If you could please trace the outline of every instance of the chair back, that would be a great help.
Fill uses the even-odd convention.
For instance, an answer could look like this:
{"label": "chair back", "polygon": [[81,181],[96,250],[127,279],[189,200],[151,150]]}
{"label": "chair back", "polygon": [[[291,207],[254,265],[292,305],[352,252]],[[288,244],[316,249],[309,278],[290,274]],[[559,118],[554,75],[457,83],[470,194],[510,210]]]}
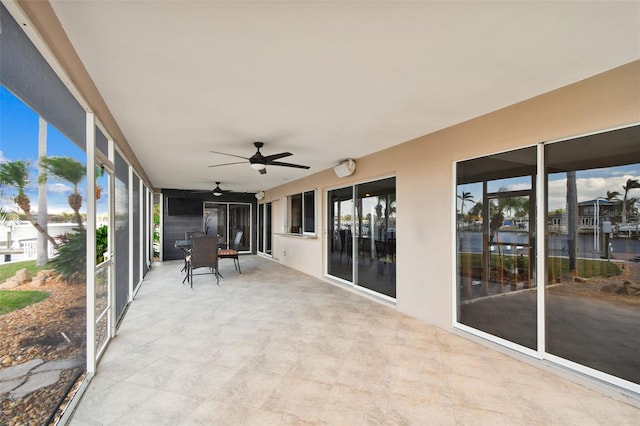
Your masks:
{"label": "chair back", "polygon": [[232,249],[237,251],[239,247],[243,235],[243,231],[238,231],[235,236],[234,239],[232,246]]}
{"label": "chair back", "polygon": [[197,236],[192,238],[191,261],[191,268],[194,269],[203,267],[215,268],[217,271],[218,264],[218,260],[217,237],[213,236]]}
{"label": "chair back", "polygon": [[203,236],[205,235],[204,232],[200,231],[186,231],[185,234],[185,240],[190,240],[196,237]]}

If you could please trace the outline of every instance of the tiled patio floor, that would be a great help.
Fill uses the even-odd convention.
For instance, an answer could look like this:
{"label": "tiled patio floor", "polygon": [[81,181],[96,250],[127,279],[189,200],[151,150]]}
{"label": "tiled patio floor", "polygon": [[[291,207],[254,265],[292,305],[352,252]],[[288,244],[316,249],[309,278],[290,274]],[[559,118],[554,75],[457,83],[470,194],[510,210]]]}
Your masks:
{"label": "tiled patio floor", "polygon": [[241,256],[242,276],[234,271],[232,262],[222,262],[221,270],[225,278],[217,288],[211,275],[196,276],[193,290],[181,284],[181,262],[155,263],[98,368],[97,373],[75,411],[70,425],[303,425],[307,424],[352,425],[378,424],[383,425],[638,425],[640,410],[462,337],[411,318],[387,307],[257,256]]}

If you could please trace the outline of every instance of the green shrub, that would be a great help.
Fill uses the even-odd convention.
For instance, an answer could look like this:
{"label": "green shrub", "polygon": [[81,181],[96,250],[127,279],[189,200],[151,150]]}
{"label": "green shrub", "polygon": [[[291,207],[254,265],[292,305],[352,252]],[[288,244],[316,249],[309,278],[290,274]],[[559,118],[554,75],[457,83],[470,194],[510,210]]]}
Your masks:
{"label": "green shrub", "polygon": [[58,255],[50,260],[49,264],[57,273],[61,275],[62,279],[71,284],[85,282],[86,280],[86,230],[83,228],[74,228],[75,232],[65,234],[59,238],[60,242],[60,246],[58,250]]}
{"label": "green shrub", "polygon": [[96,256],[97,264],[101,264],[104,260],[104,254],[108,249],[108,228],[105,224],[96,230]]}

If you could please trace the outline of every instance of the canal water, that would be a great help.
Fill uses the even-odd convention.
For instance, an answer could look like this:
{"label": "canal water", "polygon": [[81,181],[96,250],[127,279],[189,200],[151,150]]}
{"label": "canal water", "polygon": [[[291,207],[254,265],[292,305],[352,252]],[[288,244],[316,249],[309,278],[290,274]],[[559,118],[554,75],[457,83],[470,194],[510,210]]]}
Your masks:
{"label": "canal water", "polygon": [[[491,243],[499,243],[504,254],[524,254],[529,246],[529,236],[527,232],[509,231],[505,232],[498,232]],[[640,256],[640,239],[634,238],[610,238],[611,250],[611,258],[625,260]],[[588,258],[600,258],[606,255],[604,240],[594,241],[594,234],[578,234],[578,256]],[[465,231],[458,234],[459,242],[459,250],[463,252],[482,253],[482,232]],[[555,256],[567,255],[567,234],[551,234],[548,238],[548,251],[550,255]],[[490,251],[497,251],[497,244],[490,244]],[[531,244],[533,249],[534,240]]]}

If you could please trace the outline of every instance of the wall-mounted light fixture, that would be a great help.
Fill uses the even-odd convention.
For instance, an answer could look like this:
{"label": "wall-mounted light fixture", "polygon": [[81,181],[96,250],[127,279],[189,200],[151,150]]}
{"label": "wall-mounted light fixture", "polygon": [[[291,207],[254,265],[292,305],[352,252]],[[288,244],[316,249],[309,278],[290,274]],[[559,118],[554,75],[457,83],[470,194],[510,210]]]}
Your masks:
{"label": "wall-mounted light fixture", "polygon": [[334,171],[338,177],[342,178],[353,174],[356,168],[356,164],[355,160],[351,159],[347,159],[334,167]]}

